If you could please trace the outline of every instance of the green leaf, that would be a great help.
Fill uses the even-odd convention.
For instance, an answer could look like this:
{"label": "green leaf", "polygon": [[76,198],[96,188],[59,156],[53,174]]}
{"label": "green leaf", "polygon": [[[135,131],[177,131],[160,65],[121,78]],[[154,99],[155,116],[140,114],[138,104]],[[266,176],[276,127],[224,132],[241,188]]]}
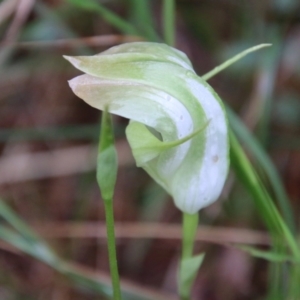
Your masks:
{"label": "green leaf", "polygon": [[190,292],[191,288],[196,277],[198,271],[203,261],[205,254],[203,253],[192,257],[183,259],[180,266],[181,270],[180,269],[179,288],[181,294],[180,296],[184,299],[188,299]]}
{"label": "green leaf", "polygon": [[287,262],[300,263],[300,260],[296,260],[293,256],[282,253],[278,253],[271,251],[265,251],[258,249],[254,247],[243,245],[235,245],[235,247],[241,250],[246,252],[254,257],[255,257],[267,260],[273,262]]}

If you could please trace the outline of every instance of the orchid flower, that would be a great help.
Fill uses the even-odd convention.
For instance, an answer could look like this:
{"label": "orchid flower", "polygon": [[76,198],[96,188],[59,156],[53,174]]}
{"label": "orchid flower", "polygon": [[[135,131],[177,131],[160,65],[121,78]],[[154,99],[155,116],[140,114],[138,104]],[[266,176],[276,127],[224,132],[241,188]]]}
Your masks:
{"label": "orchid flower", "polygon": [[75,94],[92,106],[100,110],[107,110],[111,113],[130,119],[129,124],[126,129],[127,138],[138,166],[144,168],[148,174],[170,194],[174,199],[176,206],[185,213],[194,214],[216,200],[220,195],[228,172],[229,162],[229,151],[227,122],[224,108],[220,99],[211,87],[195,73],[190,61],[184,53],[164,44],[144,42],[121,44],[94,56],[64,56],[67,60],[80,70],[86,73],[69,81],[69,85]]}

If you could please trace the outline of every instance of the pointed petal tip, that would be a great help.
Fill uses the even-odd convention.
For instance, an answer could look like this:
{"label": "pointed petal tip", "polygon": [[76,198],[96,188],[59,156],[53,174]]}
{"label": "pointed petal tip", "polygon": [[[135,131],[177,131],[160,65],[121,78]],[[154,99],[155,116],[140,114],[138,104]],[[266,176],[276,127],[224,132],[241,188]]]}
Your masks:
{"label": "pointed petal tip", "polygon": [[69,61],[70,61],[71,57],[72,56],[63,55],[63,58]]}
{"label": "pointed petal tip", "polygon": [[74,91],[76,87],[78,82],[77,77],[74,78],[70,80],[68,80],[68,83],[71,89]]}
{"label": "pointed petal tip", "polygon": [[80,61],[77,57],[71,56],[63,55],[63,58],[69,61],[72,65],[76,67],[78,66]]}

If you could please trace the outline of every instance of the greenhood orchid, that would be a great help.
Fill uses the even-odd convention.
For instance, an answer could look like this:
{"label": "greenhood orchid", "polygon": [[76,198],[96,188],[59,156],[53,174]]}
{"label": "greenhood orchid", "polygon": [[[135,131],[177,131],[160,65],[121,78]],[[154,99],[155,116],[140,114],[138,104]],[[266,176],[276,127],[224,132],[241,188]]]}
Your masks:
{"label": "greenhood orchid", "polygon": [[86,73],[73,79],[69,83],[74,93],[92,106],[100,110],[107,109],[111,113],[130,119],[126,132],[127,137],[137,164],[141,167],[174,198],[176,206],[185,213],[192,214],[215,201],[220,195],[228,172],[229,162],[228,128],[224,108],[220,99],[210,86],[195,73],[189,60],[185,54],[164,44],[144,42],[135,42],[113,47],[97,55],[91,56],[79,56],[75,57],[65,56],[75,67]]}

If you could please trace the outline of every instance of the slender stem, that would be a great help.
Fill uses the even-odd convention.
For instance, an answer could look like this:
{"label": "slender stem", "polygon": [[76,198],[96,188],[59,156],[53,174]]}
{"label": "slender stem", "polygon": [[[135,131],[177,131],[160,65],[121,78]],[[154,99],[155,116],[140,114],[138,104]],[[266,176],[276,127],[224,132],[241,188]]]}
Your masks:
{"label": "slender stem", "polygon": [[119,276],[118,269],[116,253],[116,245],[115,240],[114,223],[113,206],[113,202],[112,200],[110,201],[104,201],[105,209],[106,226],[107,234],[108,247],[109,261],[111,275],[113,291],[113,299],[116,300],[121,300],[121,293]]}
{"label": "slender stem", "polygon": [[121,300],[121,295],[120,284],[116,254],[116,248],[114,228],[113,201],[114,187],[115,187],[117,172],[117,154],[114,145],[114,140],[112,120],[107,107],[102,114],[101,129],[101,133],[99,141],[99,146],[97,162],[97,179],[103,201],[104,202],[107,234],[109,262],[113,291],[113,300]]}
{"label": "slender stem", "polygon": [[182,259],[186,258],[191,257],[193,253],[194,243],[194,242],[199,220],[198,213],[194,214],[190,215],[192,214],[183,213],[183,239],[182,243],[183,243],[182,255]]}
{"label": "slender stem", "polygon": [[198,213],[194,214],[190,215],[192,214],[183,213],[183,227],[182,248],[181,265],[180,270],[180,274],[179,279],[180,277],[181,282],[179,282],[179,289],[180,299],[183,300],[189,300],[190,294],[190,290],[187,291],[185,284],[182,282],[182,278],[184,278],[183,270],[182,266],[185,260],[192,257],[193,253],[194,243],[199,220]]}
{"label": "slender stem", "polygon": [[175,45],[175,0],[164,0],[163,5],[163,21],[164,39],[165,41],[168,45],[173,46]]}
{"label": "slender stem", "polygon": [[262,45],[255,46],[248,49],[240,53],[216,67],[212,70],[202,76],[201,76],[203,80],[207,81],[208,80],[217,74],[231,65],[245,56],[250,53],[258,50],[262,48],[271,46],[271,44],[260,44]]}

